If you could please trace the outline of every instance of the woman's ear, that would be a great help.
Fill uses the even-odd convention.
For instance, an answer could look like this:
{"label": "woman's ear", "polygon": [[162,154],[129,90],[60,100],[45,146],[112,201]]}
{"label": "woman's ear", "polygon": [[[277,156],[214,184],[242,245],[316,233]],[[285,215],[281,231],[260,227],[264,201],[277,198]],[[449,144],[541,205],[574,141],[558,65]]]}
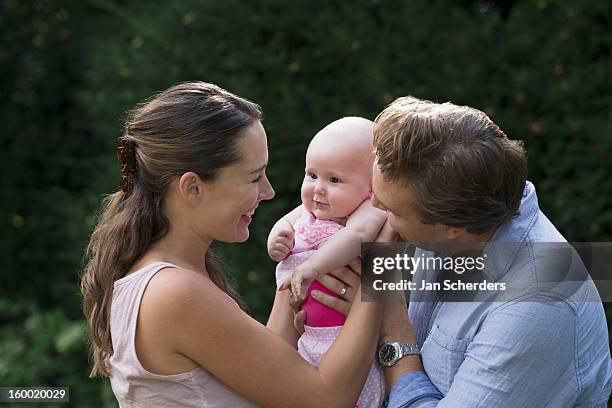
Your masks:
{"label": "woman's ear", "polygon": [[203,190],[202,181],[196,173],[192,172],[187,172],[182,175],[179,180],[178,185],[178,189],[181,196],[185,201],[191,205],[196,206],[200,203],[203,195]]}

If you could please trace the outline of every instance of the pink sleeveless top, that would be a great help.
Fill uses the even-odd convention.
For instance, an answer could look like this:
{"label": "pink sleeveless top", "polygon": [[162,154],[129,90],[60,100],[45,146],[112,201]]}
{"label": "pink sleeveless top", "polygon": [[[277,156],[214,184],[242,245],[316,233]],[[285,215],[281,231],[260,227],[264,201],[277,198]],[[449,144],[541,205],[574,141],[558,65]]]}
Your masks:
{"label": "pink sleeveless top", "polygon": [[[320,220],[304,208],[302,215],[294,224],[294,247],[289,256],[278,264],[276,271],[277,287],[281,286],[286,280],[290,278],[294,268],[305,261],[331,238],[335,233],[345,227],[340,224],[329,220]],[[345,323],[346,317],[335,310],[316,301],[311,295],[314,289],[336,297],[340,297],[315,280],[309,287],[306,299],[301,309],[306,310],[306,325],[313,327],[331,327],[340,326]]]}
{"label": "pink sleeveless top", "polygon": [[183,407],[258,407],[254,403],[249,401],[223,383],[203,368],[199,367],[191,371],[172,375],[159,375],[147,371],[138,360],[135,347],[135,337],[137,318],[143,293],[150,279],[161,269],[176,266],[168,263],[158,262],[149,265],[115,282],[111,310],[111,335],[114,353],[109,360],[111,371],[111,386],[121,408],[130,407],[162,407],[166,408]]}

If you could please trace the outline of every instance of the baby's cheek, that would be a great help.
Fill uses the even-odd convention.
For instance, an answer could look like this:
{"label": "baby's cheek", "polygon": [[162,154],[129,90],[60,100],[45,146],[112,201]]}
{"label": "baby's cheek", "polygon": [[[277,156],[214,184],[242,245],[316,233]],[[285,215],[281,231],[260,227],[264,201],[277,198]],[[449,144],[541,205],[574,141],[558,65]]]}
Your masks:
{"label": "baby's cheek", "polygon": [[[301,197],[301,198],[303,202],[310,201],[312,195],[308,188],[306,186],[302,186],[300,191]],[[311,189],[310,190],[311,192]]]}
{"label": "baby's cheek", "polygon": [[352,188],[354,189],[347,189],[346,191],[342,191],[342,197],[341,199],[344,207],[351,208],[354,210],[358,208],[361,204],[368,196],[362,191]]}

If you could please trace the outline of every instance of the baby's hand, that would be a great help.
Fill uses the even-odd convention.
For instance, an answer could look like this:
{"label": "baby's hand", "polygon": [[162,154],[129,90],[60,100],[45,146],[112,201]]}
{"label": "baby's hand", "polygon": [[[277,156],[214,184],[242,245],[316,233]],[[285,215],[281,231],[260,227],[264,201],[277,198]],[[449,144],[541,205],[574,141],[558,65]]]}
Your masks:
{"label": "baby's hand", "polygon": [[294,231],[290,223],[285,220],[281,220],[275,224],[270,233],[267,244],[269,255],[273,261],[279,262],[287,258],[294,246]]}
{"label": "baby's hand", "polygon": [[292,274],[291,281],[291,290],[294,296],[300,299],[305,299],[307,292],[308,288],[312,283],[319,275],[317,271],[310,266],[310,262],[306,261],[295,268]]}

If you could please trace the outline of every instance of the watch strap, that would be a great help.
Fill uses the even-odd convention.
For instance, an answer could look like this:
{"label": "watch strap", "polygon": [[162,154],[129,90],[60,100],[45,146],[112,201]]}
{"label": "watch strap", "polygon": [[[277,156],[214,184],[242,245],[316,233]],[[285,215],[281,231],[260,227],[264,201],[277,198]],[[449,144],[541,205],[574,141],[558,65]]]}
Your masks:
{"label": "watch strap", "polygon": [[400,343],[401,354],[400,358],[409,355],[420,355],[420,351],[418,345],[414,344],[410,344]]}

